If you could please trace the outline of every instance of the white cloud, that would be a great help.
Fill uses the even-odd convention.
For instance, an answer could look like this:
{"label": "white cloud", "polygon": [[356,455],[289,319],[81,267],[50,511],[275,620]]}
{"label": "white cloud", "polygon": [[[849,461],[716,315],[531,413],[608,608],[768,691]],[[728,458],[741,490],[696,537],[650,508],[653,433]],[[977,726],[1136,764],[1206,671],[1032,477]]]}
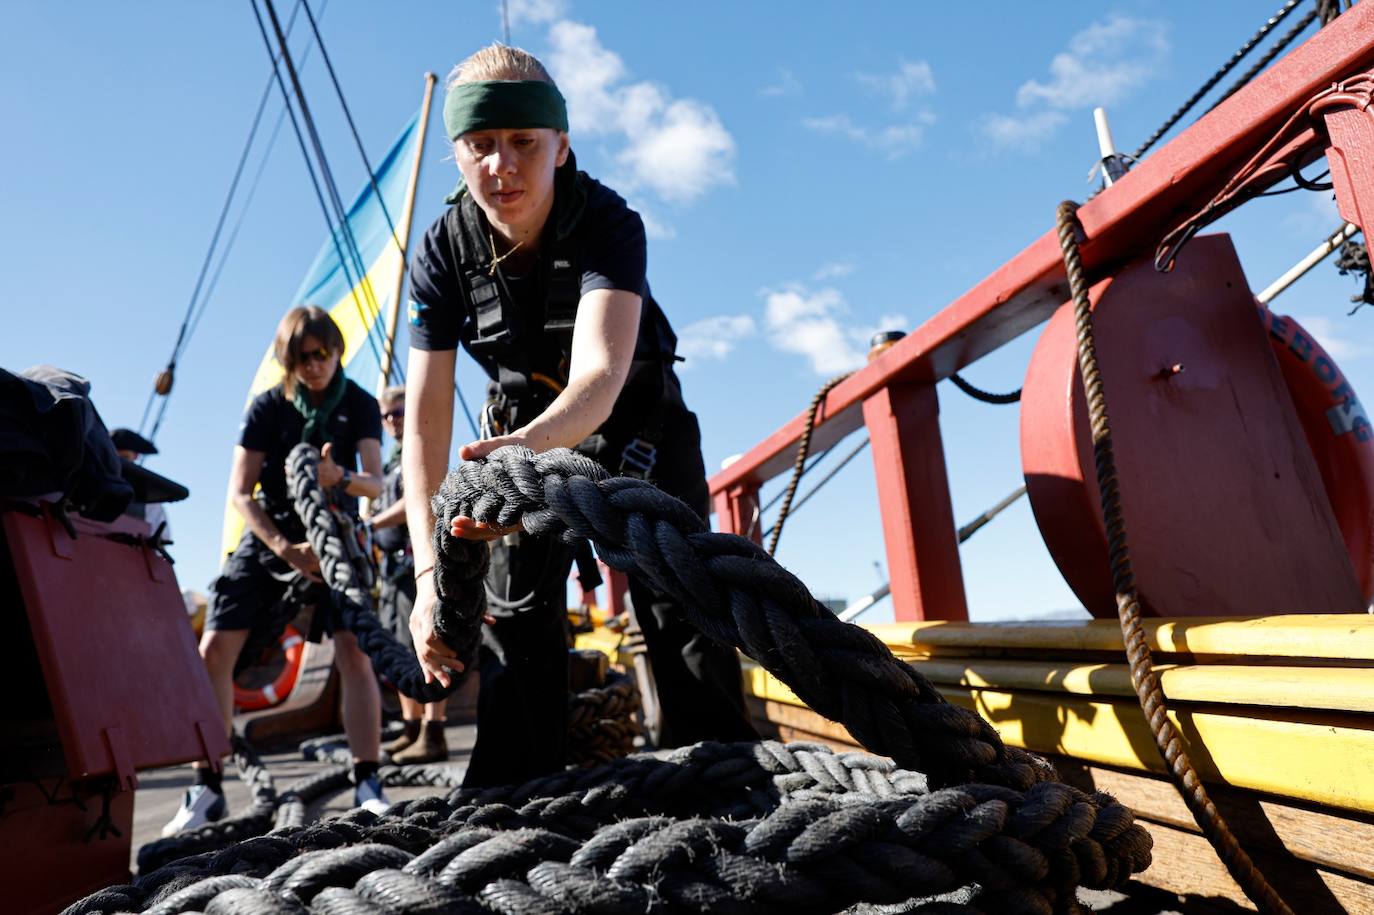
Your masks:
{"label": "white cloud", "polygon": [[[1350,339],[1346,334],[1352,330],[1361,333],[1365,326],[1365,318],[1353,318],[1343,323],[1325,316],[1306,314],[1294,314],[1290,316],[1305,329],[1335,360],[1346,362],[1366,357],[1374,353],[1374,346]],[[1359,321],[1360,323],[1352,327],[1350,321]]]}
{"label": "white cloud", "polygon": [[846,276],[854,272],[856,268],[852,262],[828,262],[820,267],[811,277],[818,281]]}
{"label": "white cloud", "polygon": [[902,60],[896,72],[885,74],[857,73],[854,78],[873,91],[889,98],[894,109],[904,109],[913,96],[927,95],[935,93],[936,86],[932,70],[928,62],[920,61],[913,62]]}
{"label": "white cloud", "polygon": [[1024,108],[1040,103],[1061,109],[1077,109],[1116,103],[1153,76],[1169,51],[1167,28],[1162,22],[1115,15],[1104,22],[1095,23],[1071,37],[1067,50],[1054,56],[1050,65],[1051,78],[1048,82],[1028,81],[1017,90],[1017,105]]}
{"label": "white cloud", "polygon": [[826,117],[803,119],[803,127],[819,132],[838,134],[883,154],[890,159],[900,158],[920,147],[924,137],[925,127],[934,122],[934,116],[927,111],[918,116],[923,122],[874,128],[856,126],[847,115],[835,115]]}
{"label": "white cloud", "polygon": [[1308,240],[1314,245],[1322,237],[1333,232],[1344,223],[1331,193],[1303,193],[1301,202],[1282,217],[1281,224],[1293,234]]}
{"label": "white cloud", "polygon": [[572,131],[588,135],[621,134],[627,147],[615,158],[628,171],[623,182],[628,190],[647,188],[669,202],[689,202],[716,185],[733,184],[734,140],[711,107],[693,99],[673,99],[665,88],[647,81],[626,83],[627,71],[621,58],[601,44],[593,26],[562,19],[550,26],[549,39],[553,49],[549,59],[550,68],[568,102]]}
{"label": "white cloud", "polygon": [[1032,150],[1043,144],[1069,119],[1065,112],[1118,103],[1157,75],[1170,50],[1166,23],[1117,15],[1091,25],[1071,37],[1066,50],[1055,55],[1049,64],[1049,79],[1027,81],[1018,88],[1016,98],[1017,114],[988,114],[979,122],[979,132],[997,148]]}
{"label": "white cloud", "polygon": [[514,26],[524,24],[541,25],[561,18],[566,10],[566,3],[562,0],[509,0],[507,8],[510,24]]}
{"label": "white cloud", "polygon": [[803,92],[803,86],[790,69],[784,68],[779,68],[779,77],[777,82],[761,88],[758,93],[760,97],[769,98],[799,95]]}
{"label": "white cloud", "polygon": [[645,228],[646,235],[649,239],[660,240],[669,240],[676,237],[676,231],[672,226],[660,220],[652,210],[639,202],[631,200],[627,202],[632,209],[639,213]]}
{"label": "white cloud", "polygon": [[765,324],[771,345],[780,350],[806,356],[816,374],[831,375],[859,368],[865,362],[868,340],[877,330],[907,327],[906,317],[897,314],[885,315],[875,324],[859,324],[849,319],[850,308],[839,290],[829,287],[811,291],[798,283],[776,290],[765,289],[761,293],[765,301]]}
{"label": "white cloud", "polygon": [[1016,116],[994,114],[986,115],[980,126],[983,135],[999,148],[1013,148],[1025,150],[1037,150],[1069,117],[1061,111],[1041,111],[1030,115]]}
{"label": "white cloud", "polygon": [[733,315],[712,317],[692,323],[684,328],[679,336],[677,352],[687,360],[684,364],[683,369],[692,367],[693,362],[717,361],[725,359],[740,341],[754,335],[757,329],[754,319],[748,315]]}

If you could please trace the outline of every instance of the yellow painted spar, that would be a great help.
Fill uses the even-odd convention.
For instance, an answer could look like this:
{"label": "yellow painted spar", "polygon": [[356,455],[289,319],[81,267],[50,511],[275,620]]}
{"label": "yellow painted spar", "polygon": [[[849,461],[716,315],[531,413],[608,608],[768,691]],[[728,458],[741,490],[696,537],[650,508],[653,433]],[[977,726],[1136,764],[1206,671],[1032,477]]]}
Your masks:
{"label": "yellow painted spar", "polygon": [[[1143,622],[1148,641],[1153,651],[1197,655],[1374,660],[1374,616],[1366,614],[1331,615],[1305,614],[1248,618],[1221,618],[1157,619]],[[1030,624],[987,624],[931,621],[884,624],[866,626],[900,656],[952,654],[997,650],[1046,652],[1059,651],[1097,651],[1120,652],[1124,650],[1119,625],[1113,620]]]}
{"label": "yellow painted spar", "polygon": [[[1374,721],[1357,715],[1338,715],[1294,709],[1284,715],[1246,706],[1209,706],[1205,710],[1173,709],[1169,713],[1201,775],[1206,779],[1315,803],[1374,813]],[[993,724],[1007,744],[1045,753],[1053,753],[1096,763],[1161,773],[1165,771],[1142,713],[1134,698],[1109,699],[1071,694],[972,688],[937,682],[936,687],[951,702],[975,710]],[[760,699],[806,707],[786,685],[755,665],[745,667],[746,690]]]}

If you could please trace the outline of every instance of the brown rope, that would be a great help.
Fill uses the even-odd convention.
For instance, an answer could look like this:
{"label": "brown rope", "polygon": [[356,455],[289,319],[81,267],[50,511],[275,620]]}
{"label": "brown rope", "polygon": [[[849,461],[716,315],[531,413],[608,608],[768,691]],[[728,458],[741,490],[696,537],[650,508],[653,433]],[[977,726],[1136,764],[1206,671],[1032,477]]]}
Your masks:
{"label": "brown rope", "polygon": [[1057,211],[1057,230],[1074,305],[1079,366],[1087,398],[1097,474],[1119,616],[1134,687],[1156,743],[1188,808],[1236,882],[1263,913],[1293,915],[1291,910],[1256,868],[1210,799],[1167,715],[1166,702],[1141,622],[1141,610],[1134,582],[1117,479],[1104,389],[1096,355],[1091,304],[1078,242],[1083,230],[1076,216],[1077,204],[1065,200]]}
{"label": "brown rope", "polygon": [[787,519],[810,452],[811,439],[814,430],[816,413],[830,391],[853,373],[849,372],[833,378],[824,383],[812,399],[807,411],[803,429],[791,478],[782,501],[777,520],[773,526],[767,550],[770,556],[774,555],[784,524]]}

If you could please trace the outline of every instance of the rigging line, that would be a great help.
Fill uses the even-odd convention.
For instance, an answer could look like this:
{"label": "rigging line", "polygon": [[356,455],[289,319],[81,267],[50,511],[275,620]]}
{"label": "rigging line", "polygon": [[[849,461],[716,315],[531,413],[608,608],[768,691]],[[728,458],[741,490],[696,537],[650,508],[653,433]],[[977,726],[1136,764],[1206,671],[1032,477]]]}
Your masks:
{"label": "rigging line", "polygon": [[457,378],[455,376],[454,383],[454,389],[456,394],[463,409],[472,431],[474,442],[482,438],[481,433],[459,385]]}
{"label": "rigging line", "polygon": [[[349,210],[344,204],[333,176],[298,74],[290,55],[272,0],[264,0],[278,43],[282,50],[282,58],[291,80],[302,119],[305,123],[318,163],[321,175],[338,219],[340,230],[345,234],[345,248],[354,259],[360,285],[369,307],[376,317],[381,317],[381,310],[378,302],[348,218]],[[380,336],[383,351],[386,345],[384,331],[362,314],[369,337],[374,327]],[[389,371],[385,381],[390,382],[391,376]],[[380,368],[382,361],[379,353],[378,360]]]}
{"label": "rigging line", "polygon": [[[290,109],[290,98],[278,68],[274,69],[278,85],[291,114],[291,121],[328,227],[351,298],[357,310],[371,350],[380,367],[384,362],[372,330],[375,322],[369,316],[358,296],[360,286],[375,317],[381,314],[371,294],[371,287],[347,219],[347,212],[340,199],[306,104],[298,74],[285,43],[271,0],[264,0],[282,51],[282,58],[292,79],[298,102],[302,107],[301,116],[310,132],[320,171],[318,178],[294,109]],[[266,48],[271,52],[271,44],[255,0],[250,0]],[[329,214],[329,207],[320,188],[321,181],[325,185],[339,223],[336,227]],[[353,268],[360,278],[355,284],[349,268],[348,254],[353,257]]]}
{"label": "rigging line", "polygon": [[[284,107],[278,114],[276,123],[268,140],[252,182],[249,186],[235,223],[221,251],[220,257],[188,329],[186,348],[196,332],[221,277],[260,184],[287,113]],[[172,391],[161,399],[148,439],[154,442],[169,408]]]}
{"label": "rigging line", "polygon": [[[815,486],[799,499],[791,508],[789,515],[793,515],[855,457],[870,444],[870,439],[866,436],[860,443],[847,454],[818,481]],[[763,537],[769,537],[777,523],[762,534]]]}
{"label": "rigging line", "polygon": [[1318,17],[1317,10],[1310,10],[1262,56],[1219,98],[1208,109],[1209,113],[1246,85],[1305,30]]}
{"label": "rigging line", "polygon": [[[352,258],[362,295],[368,307],[364,310],[355,291],[350,291],[379,368],[384,364],[383,353],[387,346],[384,330],[378,326],[381,309],[349,220],[349,208],[345,206],[334,179],[297,72],[284,39],[272,0],[264,0],[266,5],[296,97],[301,117],[304,122],[314,150],[321,178],[335,213],[338,229],[343,236],[343,250]],[[392,375],[388,372],[384,381],[389,383]]]}
{"label": "rigging line", "polygon": [[[350,291],[379,367],[384,363],[374,337],[374,329],[383,349],[386,345],[384,331],[375,325],[375,318],[380,317],[381,311],[348,218],[348,208],[344,206],[326,156],[301,83],[278,19],[272,0],[264,0],[281,52],[281,58],[291,79],[298,105],[315,153],[321,177],[338,221],[338,229],[344,237],[344,250],[354,259],[354,268],[359,278],[358,283],[372,313],[371,318],[362,307],[354,290]],[[258,8],[254,2],[255,15]],[[391,381],[389,372],[386,380]]]}
{"label": "rigging line", "polygon": [[1246,56],[1262,41],[1264,37],[1296,8],[1302,0],[1289,0],[1284,6],[1269,18],[1251,38],[1235,51],[1229,60],[1221,67],[1154,132],[1131,156],[1138,160],[1193,108],[1198,102]]}
{"label": "rigging line", "polygon": [[[274,65],[274,76],[290,118],[295,135],[332,242],[339,260],[339,265],[349,286],[351,297],[361,316],[366,317],[361,304],[340,241],[339,233],[335,228],[308,150],[297,118],[278,68]],[[255,0],[250,1],[267,53],[272,57],[272,47]],[[366,338],[380,367],[382,362],[381,355],[370,332]],[[365,320],[364,327],[370,326]]]}
{"label": "rigging line", "polygon": [[304,9],[327,70],[361,158],[368,174],[370,184],[377,198],[393,239],[404,256],[405,247],[401,242],[381,191],[377,183],[375,172],[369,160],[339,82],[326,47],[320,34],[308,0],[298,0]]}
{"label": "rigging line", "polygon": [[[205,280],[261,122],[272,89],[272,80],[270,76],[260,99],[219,215],[183,317],[167,367],[174,370],[190,332],[188,328]],[[156,384],[150,393],[138,426],[140,433],[144,430],[152,404],[157,396]],[[288,34],[293,27],[302,0],[298,0],[288,23]]]}
{"label": "rigging line", "polygon": [[[839,443],[838,441],[812,457],[803,469],[799,478],[803,478],[827,457]],[[778,490],[768,501],[758,508],[759,513],[765,512],[782,499],[786,490],[786,486]]]}

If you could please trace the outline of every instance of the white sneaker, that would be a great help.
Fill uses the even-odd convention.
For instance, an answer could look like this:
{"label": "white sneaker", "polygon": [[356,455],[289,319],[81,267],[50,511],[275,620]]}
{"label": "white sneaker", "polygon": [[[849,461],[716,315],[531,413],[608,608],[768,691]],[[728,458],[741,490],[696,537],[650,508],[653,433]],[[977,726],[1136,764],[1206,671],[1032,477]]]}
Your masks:
{"label": "white sneaker", "polygon": [[194,785],[186,791],[180,808],[172,819],[161,830],[162,837],[168,837],[187,830],[194,829],[220,819],[224,816],[226,805],[224,796],[205,785]]}
{"label": "white sneaker", "polygon": [[390,805],[385,795],[378,778],[374,775],[366,779],[355,787],[353,802],[355,806],[379,816],[386,812]]}

